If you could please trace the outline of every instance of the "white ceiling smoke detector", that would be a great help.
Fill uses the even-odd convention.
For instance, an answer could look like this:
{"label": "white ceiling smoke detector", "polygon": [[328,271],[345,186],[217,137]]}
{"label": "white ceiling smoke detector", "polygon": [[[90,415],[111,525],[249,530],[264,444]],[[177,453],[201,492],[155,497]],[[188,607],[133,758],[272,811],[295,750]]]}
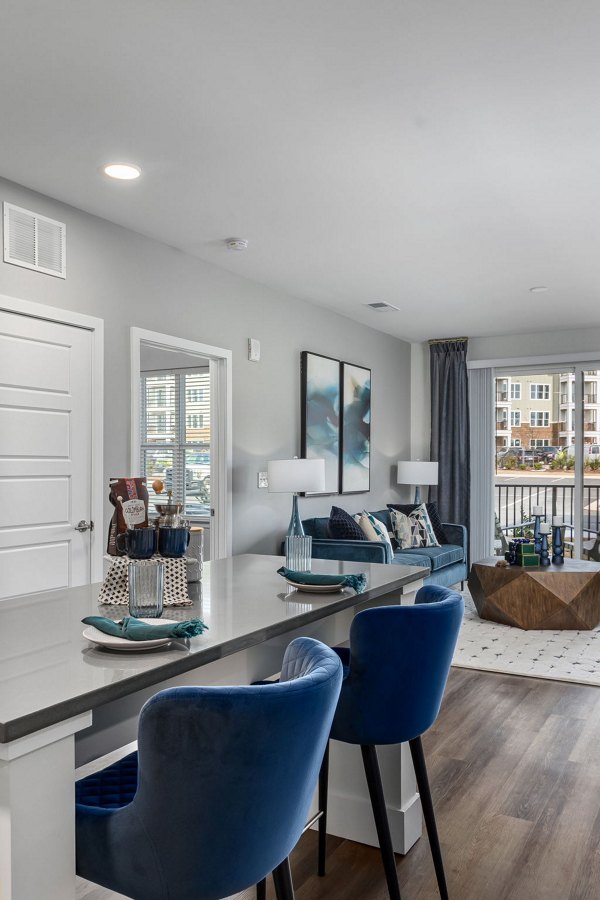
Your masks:
{"label": "white ceiling smoke detector", "polygon": [[230,238],[225,240],[228,249],[235,251],[243,251],[247,249],[248,245],[248,240],[244,239],[236,238]]}

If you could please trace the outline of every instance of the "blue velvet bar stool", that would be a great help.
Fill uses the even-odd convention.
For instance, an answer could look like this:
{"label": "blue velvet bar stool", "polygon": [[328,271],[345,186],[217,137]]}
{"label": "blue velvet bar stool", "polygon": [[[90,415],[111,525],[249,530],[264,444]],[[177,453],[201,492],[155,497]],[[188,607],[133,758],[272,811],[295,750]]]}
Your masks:
{"label": "blue velvet bar stool", "polygon": [[81,877],[137,900],[220,900],[256,884],[272,871],[278,900],[294,900],[288,857],[303,830],[327,742],[343,675],[339,657],[328,647],[310,638],[297,638],[286,649],[280,683],[256,686],[176,687],[159,692],[144,705],[139,720],[137,752],[76,784],[76,871]]}
{"label": "blue velvet bar stool", "polygon": [[[441,898],[449,900],[422,745],[421,736],[433,723],[438,715],[463,615],[464,603],[460,593],[440,585],[426,585],[417,592],[414,606],[390,606],[367,609],[357,614],[351,626],[349,648],[335,648],[344,665],[344,679],[330,737],[340,741],[360,745],[390,899],[400,900],[400,891],[375,745],[409,743]],[[320,805],[326,821],[327,765],[325,761],[320,774]],[[319,874],[324,874],[326,822],[319,834]]]}

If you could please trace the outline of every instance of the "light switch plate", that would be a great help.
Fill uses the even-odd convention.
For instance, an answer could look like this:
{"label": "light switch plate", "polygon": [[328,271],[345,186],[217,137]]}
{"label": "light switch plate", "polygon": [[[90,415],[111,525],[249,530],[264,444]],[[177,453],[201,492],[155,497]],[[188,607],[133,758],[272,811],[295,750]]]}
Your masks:
{"label": "light switch plate", "polygon": [[268,472],[258,472],[258,488],[268,488]]}
{"label": "light switch plate", "polygon": [[260,361],[260,342],[258,339],[248,338],[248,357],[249,361]]}

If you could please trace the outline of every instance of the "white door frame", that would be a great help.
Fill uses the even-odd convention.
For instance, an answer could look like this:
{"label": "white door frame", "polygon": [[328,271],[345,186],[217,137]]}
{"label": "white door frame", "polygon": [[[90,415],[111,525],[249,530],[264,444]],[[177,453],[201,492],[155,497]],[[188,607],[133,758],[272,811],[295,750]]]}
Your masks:
{"label": "white door frame", "polygon": [[72,311],[0,294],[0,310],[59,324],[81,328],[90,332],[92,337],[91,422],[91,461],[90,514],[94,527],[90,534],[90,582],[94,583],[103,579],[104,530],[103,441],[104,367],[104,323],[103,319]]}
{"label": "white door frame", "polygon": [[132,473],[140,475],[140,397],[141,347],[142,341],[160,348],[177,349],[209,359],[211,384],[211,485],[216,486],[214,510],[210,529],[210,557],[214,559],[232,555],[232,351],[173,336],[131,326],[130,331],[131,367],[131,428],[130,469]]}

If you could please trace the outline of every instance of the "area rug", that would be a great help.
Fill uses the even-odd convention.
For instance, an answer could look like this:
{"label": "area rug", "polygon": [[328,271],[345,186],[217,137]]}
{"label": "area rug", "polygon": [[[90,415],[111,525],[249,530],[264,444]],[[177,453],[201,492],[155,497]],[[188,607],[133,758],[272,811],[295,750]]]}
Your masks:
{"label": "area rug", "polygon": [[510,674],[580,683],[600,686],[600,626],[592,631],[526,631],[480,619],[468,591],[464,591],[465,607],[464,619],[453,661],[453,666]]}

